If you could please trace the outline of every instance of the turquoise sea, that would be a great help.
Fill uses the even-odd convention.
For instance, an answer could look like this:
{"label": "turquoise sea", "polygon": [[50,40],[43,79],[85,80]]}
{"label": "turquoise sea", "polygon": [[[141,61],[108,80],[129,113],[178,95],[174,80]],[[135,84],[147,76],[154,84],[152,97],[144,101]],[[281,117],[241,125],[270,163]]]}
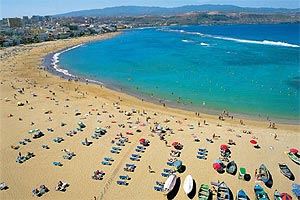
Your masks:
{"label": "turquoise sea", "polygon": [[300,68],[299,64],[300,54],[300,24],[278,24],[274,25],[229,25],[164,27],[129,30],[118,36],[107,40],[92,42],[62,53],[59,57],[59,67],[65,69],[71,74],[102,82],[106,85],[140,97],[151,101],[163,103],[167,105],[199,111],[213,113],[219,113],[225,110],[236,114],[265,119],[268,115],[271,119],[294,122],[299,120],[300,84]]}

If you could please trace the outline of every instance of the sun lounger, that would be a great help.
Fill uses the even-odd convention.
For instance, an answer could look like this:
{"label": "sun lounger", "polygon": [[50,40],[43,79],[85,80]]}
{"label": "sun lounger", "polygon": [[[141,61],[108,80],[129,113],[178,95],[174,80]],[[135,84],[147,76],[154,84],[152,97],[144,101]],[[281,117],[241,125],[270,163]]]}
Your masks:
{"label": "sun lounger", "polygon": [[160,174],[164,177],[169,177],[171,175],[167,173],[162,173]]}
{"label": "sun lounger", "polygon": [[208,150],[205,148],[198,148],[198,151],[206,152]]}
{"label": "sun lounger", "polygon": [[129,180],[130,179],[128,175],[124,176],[126,175],[120,175],[119,178],[123,180]]}
{"label": "sun lounger", "polygon": [[105,157],[104,160],[107,161],[112,161],[114,160],[110,157]]}
{"label": "sun lounger", "polygon": [[171,173],[172,170],[168,169],[163,169],[163,171],[167,173]]}
{"label": "sun lounger", "polygon": [[59,143],[63,141],[64,139],[61,137],[56,137],[58,138],[54,138],[53,141]]}
{"label": "sun lounger", "polygon": [[133,164],[126,164],[126,167],[135,167],[133,168],[137,167]]}
{"label": "sun lounger", "polygon": [[71,160],[72,159],[72,155],[63,155],[62,158],[64,159]]}
{"label": "sun lounger", "polygon": [[197,155],[197,158],[200,159],[206,159],[206,155]]}
{"label": "sun lounger", "polygon": [[98,139],[98,136],[95,134],[90,137],[93,139]]}
{"label": "sun lounger", "polygon": [[206,152],[200,151],[198,151],[197,154],[200,155],[206,155]]}
{"label": "sun lounger", "polygon": [[169,166],[173,166],[173,162],[168,161],[167,164]]}
{"label": "sun lounger", "polygon": [[144,147],[142,146],[137,146],[138,149],[144,150]]}
{"label": "sun lounger", "polygon": [[213,140],[208,138],[206,138],[206,141],[210,143],[213,143]]}
{"label": "sun lounger", "polygon": [[111,163],[106,161],[102,161],[101,164],[104,165],[111,165]]}
{"label": "sun lounger", "polygon": [[123,171],[129,172],[133,172],[134,170],[134,169],[127,167],[123,168],[125,170]]}
{"label": "sun lounger", "polygon": [[127,186],[129,184],[125,181],[117,181],[117,184],[120,185],[126,185]]}
{"label": "sun lounger", "polygon": [[110,150],[111,153],[115,153],[118,154],[120,153],[116,150],[112,150],[114,149]]}
{"label": "sun lounger", "polygon": [[16,158],[16,162],[21,163],[25,162],[27,159],[25,156],[19,156]]}
{"label": "sun lounger", "polygon": [[49,149],[49,146],[47,145],[42,145],[42,148],[47,149]]}
{"label": "sun lounger", "polygon": [[118,147],[117,147],[112,147],[113,150],[117,150],[118,151],[122,149]]}
{"label": "sun lounger", "polygon": [[58,166],[62,166],[63,164],[59,162],[54,161],[53,164],[53,165]]}
{"label": "sun lounger", "polygon": [[164,183],[157,181],[156,180],[156,185],[160,186],[164,186]]}
{"label": "sun lounger", "polygon": [[120,146],[124,146],[126,145],[122,142],[117,142],[116,145]]}
{"label": "sun lounger", "polygon": [[135,161],[139,161],[139,158],[135,157],[130,157],[130,160]]}
{"label": "sun lounger", "polygon": [[163,187],[160,187],[154,186],[154,190],[161,192],[163,191]]}
{"label": "sun lounger", "polygon": [[133,154],[130,156],[139,158],[141,156],[138,154]]}
{"label": "sun lounger", "polygon": [[38,196],[40,192],[39,190],[35,189],[33,189],[32,192],[32,194]]}
{"label": "sun lounger", "polygon": [[135,151],[139,153],[144,153],[144,151],[140,149],[136,148]]}
{"label": "sun lounger", "polygon": [[31,141],[29,138],[25,138],[24,141],[28,142],[32,142]]}

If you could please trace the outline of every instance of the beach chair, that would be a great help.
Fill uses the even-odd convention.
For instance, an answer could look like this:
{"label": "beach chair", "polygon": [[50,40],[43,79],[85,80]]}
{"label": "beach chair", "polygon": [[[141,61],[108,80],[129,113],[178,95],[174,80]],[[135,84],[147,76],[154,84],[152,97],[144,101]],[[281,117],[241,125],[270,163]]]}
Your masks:
{"label": "beach chair", "polygon": [[240,168],[239,172],[238,179],[244,180],[244,177],[246,173],[246,169],[244,168]]}
{"label": "beach chair", "polygon": [[130,179],[128,175],[124,176],[126,175],[120,175],[119,178],[123,180],[129,180]]}
{"label": "beach chair", "polygon": [[173,166],[173,162],[168,161],[167,164],[169,166]]}
{"label": "beach chair", "polygon": [[31,141],[29,138],[25,138],[24,141],[28,142],[32,142]]}
{"label": "beach chair", "polygon": [[140,160],[136,157],[130,157],[130,160],[134,161],[138,161]]}
{"label": "beach chair", "polygon": [[154,190],[161,192],[163,191],[163,187],[160,187],[154,186]]}
{"label": "beach chair", "polygon": [[207,152],[207,149],[205,148],[198,148],[198,151]]}
{"label": "beach chair", "polygon": [[98,136],[95,134],[90,137],[93,139],[98,139]]}
{"label": "beach chair", "polygon": [[111,163],[106,161],[102,161],[101,164],[104,165],[111,165]]}
{"label": "beach chair", "polygon": [[145,152],[141,149],[136,148],[135,151],[139,153],[143,153]]}
{"label": "beach chair", "polygon": [[110,157],[105,157],[104,160],[107,161],[112,161],[114,160]]}
{"label": "beach chair", "polygon": [[160,174],[164,177],[169,177],[171,175],[167,173],[162,173]]}
{"label": "beach chair", "polygon": [[129,184],[125,181],[117,181],[117,184],[120,185],[126,185],[127,186]]}
{"label": "beach chair", "polygon": [[197,155],[197,158],[200,159],[206,159],[206,155]]}
{"label": "beach chair", "polygon": [[164,183],[157,181],[156,180],[156,185],[160,186],[164,186]]}
{"label": "beach chair", "polygon": [[64,159],[71,160],[72,159],[72,155],[63,155],[62,158]]}
{"label": "beach chair", "polygon": [[113,149],[109,151],[112,153],[116,153],[116,154],[120,153],[116,150]]}
{"label": "beach chair", "polygon": [[53,165],[58,166],[62,166],[63,164],[59,162],[54,161],[53,164]]}
{"label": "beach chair", "polygon": [[116,145],[120,146],[124,146],[126,145],[122,142],[117,142]]}
{"label": "beach chair", "polygon": [[126,167],[136,168],[134,167],[137,167],[133,164],[126,164]]}
{"label": "beach chair", "polygon": [[206,152],[202,151],[198,151],[197,154],[200,155],[206,155]]}
{"label": "beach chair", "polygon": [[138,154],[133,154],[130,156],[139,158],[141,156]]}
{"label": "beach chair", "polygon": [[40,193],[38,189],[33,189],[32,192],[33,195],[39,196],[39,192]]}

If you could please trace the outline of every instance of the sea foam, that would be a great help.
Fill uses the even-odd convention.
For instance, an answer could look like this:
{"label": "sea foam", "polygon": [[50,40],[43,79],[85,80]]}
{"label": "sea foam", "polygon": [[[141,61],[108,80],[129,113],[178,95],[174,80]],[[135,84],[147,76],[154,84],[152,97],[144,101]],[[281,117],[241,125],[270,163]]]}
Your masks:
{"label": "sea foam", "polygon": [[52,58],[52,62],[51,64],[56,71],[64,74],[71,77],[75,77],[75,76],[69,73],[68,70],[62,69],[59,67],[59,57],[61,54],[71,50],[79,47],[83,45],[81,44],[74,46],[66,49],[57,53],[54,54]]}
{"label": "sea foam", "polygon": [[237,42],[243,43],[247,43],[263,45],[281,46],[288,47],[299,48],[300,46],[298,45],[288,43],[279,41],[273,41],[265,40],[261,41],[244,39],[235,38],[220,36],[212,35],[208,34],[204,34],[200,32],[191,32],[185,31],[181,29],[177,30],[178,29],[160,29],[161,31],[176,32],[183,34],[196,35],[198,35],[202,37],[214,38],[215,39],[232,41]]}

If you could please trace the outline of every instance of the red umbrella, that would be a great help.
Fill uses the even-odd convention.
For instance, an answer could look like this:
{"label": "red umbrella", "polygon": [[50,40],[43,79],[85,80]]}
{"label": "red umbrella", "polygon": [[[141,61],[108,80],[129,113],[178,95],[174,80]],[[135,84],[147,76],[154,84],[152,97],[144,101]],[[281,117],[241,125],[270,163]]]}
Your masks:
{"label": "red umbrella", "polygon": [[292,198],[289,194],[285,193],[281,193],[279,196],[281,197],[281,200],[292,200]]}
{"label": "red umbrella", "polygon": [[291,147],[290,152],[296,154],[298,153],[298,150],[294,148],[292,148]]}
{"label": "red umbrella", "polygon": [[251,142],[249,143],[253,144],[257,144],[257,141],[253,139],[249,141]]}
{"label": "red umbrella", "polygon": [[139,141],[139,142],[144,143],[145,143],[146,139],[145,138],[141,138]]}
{"label": "red umbrella", "polygon": [[220,163],[213,163],[213,168],[216,170],[220,170],[222,167]]}
{"label": "red umbrella", "polygon": [[174,142],[173,141],[172,146],[176,146],[180,144],[179,142]]}
{"label": "red umbrella", "polygon": [[224,144],[223,143],[220,147],[221,150],[227,150],[228,148],[228,146]]}

